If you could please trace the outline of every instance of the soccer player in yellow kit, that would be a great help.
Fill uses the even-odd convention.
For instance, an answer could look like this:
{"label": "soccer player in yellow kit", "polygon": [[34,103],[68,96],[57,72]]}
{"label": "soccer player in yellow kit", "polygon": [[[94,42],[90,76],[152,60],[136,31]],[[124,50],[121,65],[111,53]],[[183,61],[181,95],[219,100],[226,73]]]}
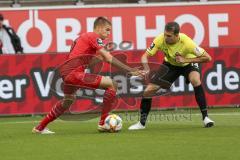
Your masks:
{"label": "soccer player in yellow kit", "polygon": [[[211,57],[204,49],[200,47],[190,38],[186,35],[180,32],[180,28],[178,23],[174,22],[170,22],[166,24],[164,33],[161,34],[156,37],[151,45],[142,56],[141,60],[145,71],[147,72],[151,71],[148,65],[148,56],[154,56],[159,51],[164,52],[164,60],[162,65],[160,65],[159,70],[150,78],[150,82],[145,89],[141,103],[140,110],[141,116],[139,122],[129,127],[129,130],[145,129],[146,120],[151,108],[152,98],[160,88],[166,89],[170,88],[172,83],[181,75],[185,76],[187,84],[189,82],[194,86],[195,97],[201,111],[202,115],[203,122],[205,127],[212,127],[215,123],[208,116],[206,99],[203,88],[201,84],[200,73],[198,66],[198,63],[202,63],[211,61]],[[163,75],[163,70],[166,72]]]}

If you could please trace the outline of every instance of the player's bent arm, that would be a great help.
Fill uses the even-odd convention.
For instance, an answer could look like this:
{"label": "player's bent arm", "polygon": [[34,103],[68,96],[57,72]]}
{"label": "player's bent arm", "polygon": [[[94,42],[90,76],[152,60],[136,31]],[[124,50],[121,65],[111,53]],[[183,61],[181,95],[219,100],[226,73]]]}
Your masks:
{"label": "player's bent arm", "polygon": [[90,62],[88,66],[90,68],[94,66],[98,63],[103,61],[103,57],[100,55],[95,57],[90,61]]}
{"label": "player's bent arm", "polygon": [[124,64],[120,61],[111,55],[110,52],[109,52],[103,48],[97,51],[101,53],[100,54],[103,58],[104,61],[108,63],[113,64],[115,66],[128,72],[132,72],[136,70],[135,69],[128,66]]}
{"label": "player's bent arm", "polygon": [[205,51],[203,54],[203,55],[200,56],[195,58],[187,58],[185,59],[185,63],[201,63],[210,62],[212,59],[210,55]]}
{"label": "player's bent arm", "polygon": [[148,58],[149,56],[147,51],[142,55],[141,60],[141,61],[145,71],[149,72],[150,70],[150,68],[148,64]]}

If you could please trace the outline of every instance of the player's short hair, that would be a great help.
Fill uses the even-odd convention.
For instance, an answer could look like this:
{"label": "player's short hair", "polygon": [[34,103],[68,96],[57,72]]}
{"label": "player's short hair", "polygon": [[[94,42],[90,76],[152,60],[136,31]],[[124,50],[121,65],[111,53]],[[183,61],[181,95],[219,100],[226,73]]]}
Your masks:
{"label": "player's short hair", "polygon": [[177,33],[178,35],[180,31],[180,27],[178,23],[176,22],[168,22],[165,26],[165,31],[169,32],[173,32],[176,36]]}
{"label": "player's short hair", "polygon": [[0,13],[0,21],[3,21],[4,20],[4,16]]}
{"label": "player's short hair", "polygon": [[103,25],[107,25],[105,24],[112,25],[112,24],[107,18],[103,17],[98,17],[94,22],[94,29],[98,26]]}

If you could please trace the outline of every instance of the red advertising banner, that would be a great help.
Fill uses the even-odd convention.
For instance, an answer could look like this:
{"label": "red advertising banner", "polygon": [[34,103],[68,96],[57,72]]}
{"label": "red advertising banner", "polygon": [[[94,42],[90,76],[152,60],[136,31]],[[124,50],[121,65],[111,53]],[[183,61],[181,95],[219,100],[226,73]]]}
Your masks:
{"label": "red advertising banner", "polygon": [[7,23],[13,27],[21,38],[25,53],[45,53],[68,52],[72,42],[77,36],[77,35],[87,31],[92,31],[94,19],[99,16],[106,16],[112,21],[113,27],[113,31],[111,40],[118,45],[119,50],[119,46],[122,41],[129,41],[133,43],[131,49],[144,50],[151,42],[155,36],[162,32],[163,32],[166,22],[175,21],[179,23],[181,27],[181,31],[193,38],[196,43],[205,47],[213,47],[240,46],[240,31],[239,33],[240,23],[235,23],[240,21],[239,10],[240,4],[214,4],[208,5],[171,6],[155,6],[151,5],[141,6],[119,7],[91,8],[84,7],[59,9],[60,8],[42,9],[38,8],[17,10],[7,10],[1,11],[5,17],[5,23]]}
{"label": "red advertising banner", "polygon": [[[28,55],[2,55],[0,63],[0,115],[19,114],[35,114],[48,112],[58,99],[61,99],[62,95],[57,93],[54,93],[48,82],[54,70],[54,67],[65,61],[66,54],[30,54]],[[212,62],[201,65],[202,75],[202,82],[206,92],[206,95],[209,106],[217,106],[240,105],[240,48],[225,48],[223,49],[207,49],[207,52],[212,56],[213,60]],[[154,97],[153,106],[157,108],[193,107],[197,106],[194,95],[193,89],[191,85],[186,85],[183,77],[180,77],[174,84],[170,94]],[[121,109],[133,110],[138,109],[140,100],[139,93],[141,93],[144,88],[141,81],[129,80],[115,72],[111,77],[121,85],[121,87],[118,92],[119,100],[116,109]],[[94,98],[101,94],[99,91],[93,92],[82,90],[81,95],[75,103],[75,111],[83,111],[88,109],[100,100]],[[140,62],[140,56],[144,51],[128,51],[124,53],[127,58],[128,63],[135,62]],[[160,64],[164,55],[160,53],[150,59],[150,62],[156,62]],[[108,73],[110,67],[105,64],[103,72]],[[58,90],[58,83],[55,84],[53,90]],[[116,52],[115,55],[124,54],[121,52]],[[87,96],[93,97],[94,99],[86,99]]]}

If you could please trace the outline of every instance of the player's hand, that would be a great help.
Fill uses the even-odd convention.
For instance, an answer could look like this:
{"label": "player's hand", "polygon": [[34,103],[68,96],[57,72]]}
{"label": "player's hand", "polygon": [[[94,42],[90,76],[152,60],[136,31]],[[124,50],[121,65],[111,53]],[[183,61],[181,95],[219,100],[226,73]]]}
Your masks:
{"label": "player's hand", "polygon": [[144,78],[146,74],[146,71],[144,70],[139,70],[138,68],[134,68],[132,72],[131,70],[130,74],[133,76],[138,76],[142,78]]}
{"label": "player's hand", "polygon": [[175,59],[177,63],[185,63],[186,61],[184,60],[186,60],[181,54],[177,52],[176,54],[176,58]]}
{"label": "player's hand", "polygon": [[144,71],[143,69],[144,75],[143,79],[144,77],[144,80],[147,80],[150,73],[150,70],[146,69]]}

